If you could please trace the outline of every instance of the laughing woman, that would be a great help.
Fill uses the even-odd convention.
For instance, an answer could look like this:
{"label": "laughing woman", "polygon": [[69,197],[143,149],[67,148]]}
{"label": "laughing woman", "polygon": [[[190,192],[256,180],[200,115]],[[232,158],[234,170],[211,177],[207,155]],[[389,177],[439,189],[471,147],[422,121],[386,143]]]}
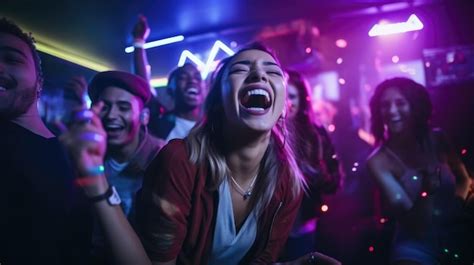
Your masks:
{"label": "laughing woman", "polygon": [[[239,51],[222,63],[206,101],[205,118],[195,126],[186,139],[172,141],[164,147],[147,170],[137,214],[142,246],[118,207],[99,199],[94,204],[95,211],[102,223],[113,254],[119,264],[269,264],[275,261],[289,234],[302,198],[305,182],[295,162],[293,154],[286,143],[282,117],[285,108],[286,84],[282,70],[275,56],[261,45],[255,44]],[[88,172],[87,168],[101,163],[100,157],[103,152],[98,136],[96,143],[84,143],[87,148],[79,146],[84,132],[93,132],[103,135],[95,115],[91,122],[74,128],[66,135],[64,141],[73,155],[80,172]],[[108,188],[107,182],[99,177],[99,181],[85,181],[85,192],[91,197],[102,198]],[[308,261],[324,264],[339,264],[335,261],[318,253],[310,253],[291,264],[304,264]]]}
{"label": "laughing woman", "polygon": [[210,264],[232,264],[269,263],[276,258],[289,233],[302,197],[304,181],[295,164],[294,156],[285,143],[282,119],[286,93],[284,75],[276,57],[262,46],[255,45],[244,49],[223,62],[208,96],[205,107],[205,118],[190,133],[185,141],[172,141],[160,154],[148,172],[144,193],[143,243],[150,258],[158,264]]}
{"label": "laughing woman", "polygon": [[392,246],[391,264],[401,265],[471,264],[472,260],[467,261],[472,252],[472,245],[468,241],[470,227],[468,219],[463,215],[462,204],[467,196],[470,182],[471,182],[464,166],[451,147],[441,131],[431,129],[429,125],[432,109],[429,95],[423,86],[409,79],[403,78],[393,78],[385,81],[378,85],[370,102],[372,129],[379,146],[368,159],[369,169],[385,197],[388,209],[396,219],[397,225]]}

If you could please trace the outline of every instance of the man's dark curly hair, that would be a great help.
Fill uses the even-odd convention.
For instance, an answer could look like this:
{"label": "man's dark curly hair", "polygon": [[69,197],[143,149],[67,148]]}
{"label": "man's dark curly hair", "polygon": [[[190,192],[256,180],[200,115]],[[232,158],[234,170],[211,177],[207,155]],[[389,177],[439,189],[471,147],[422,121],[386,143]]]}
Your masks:
{"label": "man's dark curly hair", "polygon": [[432,104],[428,93],[424,86],[421,85],[410,79],[398,77],[386,80],[377,86],[373,95],[370,101],[371,121],[371,130],[377,142],[380,143],[384,141],[385,134],[384,123],[381,111],[381,98],[385,91],[391,88],[398,90],[407,100],[409,103],[413,117],[415,126],[414,134],[419,141],[428,135],[430,127],[429,124],[432,112]]}
{"label": "man's dark curly hair", "polygon": [[22,32],[24,31],[20,27],[10,20],[4,17],[0,19],[0,33],[12,35],[20,39],[26,43],[30,49],[32,54],[32,57],[34,61],[37,75],[37,79],[41,87],[43,83],[43,75],[41,65],[41,60],[35,46],[35,41],[31,34],[31,33]]}

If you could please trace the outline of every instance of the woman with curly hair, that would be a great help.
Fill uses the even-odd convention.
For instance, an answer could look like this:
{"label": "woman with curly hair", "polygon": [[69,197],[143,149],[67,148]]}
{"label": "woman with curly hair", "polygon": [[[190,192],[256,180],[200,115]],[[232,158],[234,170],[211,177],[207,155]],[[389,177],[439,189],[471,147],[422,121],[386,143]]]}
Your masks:
{"label": "woman with curly hair", "polygon": [[432,111],[432,105],[427,91],[423,86],[407,78],[393,78],[385,81],[378,85],[370,102],[372,129],[378,146],[368,159],[368,166],[385,199],[387,208],[396,220],[396,229],[392,246],[391,264],[439,264],[443,259],[443,254],[446,250],[453,251],[459,256],[467,255],[462,248],[465,242],[459,236],[463,231],[459,224],[460,216],[462,212],[462,203],[467,197],[470,181],[468,174],[464,166],[448,143],[446,136],[438,129],[432,130],[429,123]]}

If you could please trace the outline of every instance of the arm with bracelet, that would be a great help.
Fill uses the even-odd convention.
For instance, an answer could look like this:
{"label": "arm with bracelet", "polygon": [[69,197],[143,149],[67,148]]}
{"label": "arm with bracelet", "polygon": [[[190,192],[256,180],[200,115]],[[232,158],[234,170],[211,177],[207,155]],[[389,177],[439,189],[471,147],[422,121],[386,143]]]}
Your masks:
{"label": "arm with bracelet", "polygon": [[134,73],[148,81],[150,81],[151,72],[150,70],[151,68],[148,62],[147,55],[144,46],[148,37],[150,33],[150,29],[148,25],[146,17],[140,15],[138,21],[134,27],[132,34],[134,41],[133,43],[134,49],[133,59],[134,63]]}
{"label": "arm with bracelet", "polygon": [[68,151],[76,168],[78,177],[76,183],[81,186],[84,192],[89,199],[90,203],[103,231],[113,256],[114,264],[151,264],[138,237],[131,226],[128,222],[120,206],[120,199],[114,187],[109,185],[105,176],[103,164],[106,147],[106,135],[98,115],[103,105],[99,103],[90,110],[84,110],[76,116],[76,120],[67,131],[59,138]]}

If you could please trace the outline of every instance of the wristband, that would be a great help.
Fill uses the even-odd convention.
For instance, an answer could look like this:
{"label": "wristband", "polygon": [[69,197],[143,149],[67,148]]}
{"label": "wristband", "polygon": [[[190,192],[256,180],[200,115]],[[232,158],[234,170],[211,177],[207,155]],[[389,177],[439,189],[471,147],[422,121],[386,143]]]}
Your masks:
{"label": "wristband", "polygon": [[75,181],[74,181],[77,186],[82,187],[94,185],[98,182],[104,177],[102,176],[94,176],[92,177],[84,177],[76,178]]}
{"label": "wristband", "polygon": [[86,174],[85,175],[89,177],[99,176],[104,174],[105,170],[104,164],[103,166],[102,164],[97,166],[89,168],[86,170]]}
{"label": "wristband", "polygon": [[105,171],[105,167],[103,165],[99,165],[94,167],[87,169],[85,174],[84,175],[80,177],[75,179],[75,183],[76,185],[81,187],[93,185],[100,181],[103,176]]}
{"label": "wristband", "polygon": [[108,204],[112,206],[120,205],[121,204],[121,200],[114,186],[110,185],[106,192],[100,195],[94,196],[95,197],[90,197],[89,200],[91,203],[95,203],[99,202],[103,200],[107,200]]}

